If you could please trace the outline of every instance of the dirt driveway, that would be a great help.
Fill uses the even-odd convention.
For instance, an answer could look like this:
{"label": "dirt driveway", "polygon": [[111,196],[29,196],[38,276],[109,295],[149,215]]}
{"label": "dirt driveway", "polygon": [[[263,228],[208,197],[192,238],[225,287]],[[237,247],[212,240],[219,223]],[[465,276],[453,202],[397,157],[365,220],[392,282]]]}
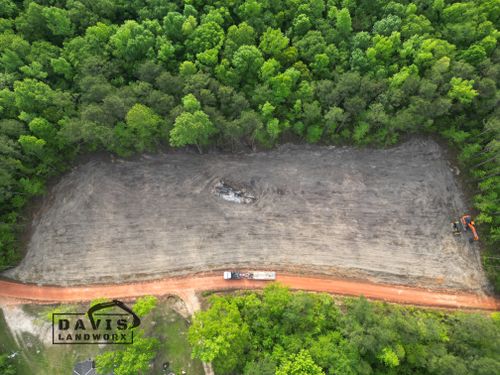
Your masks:
{"label": "dirt driveway", "polygon": [[[217,274],[167,278],[123,284],[98,284],[87,286],[43,286],[0,280],[0,307],[30,303],[61,303],[91,301],[97,298],[118,299],[128,299],[148,295],[162,296],[175,295],[183,300],[188,314],[192,314],[201,308],[197,295],[206,291],[252,290],[264,288],[269,282],[252,280],[223,280],[221,273]],[[281,273],[277,274],[277,281],[293,290],[301,290],[357,297],[362,295],[366,298],[400,304],[407,304],[437,308],[475,310],[485,310],[500,311],[500,299],[491,296],[453,291],[449,292],[435,291],[419,288],[403,286],[396,286],[322,277],[311,277]]]}
{"label": "dirt driveway", "polygon": [[[7,271],[4,276],[27,282],[67,285],[141,280],[227,268],[257,268],[333,275],[339,277],[353,277],[379,282],[476,291],[484,290],[486,283],[480,264],[476,245],[469,245],[464,236],[457,238],[450,233],[450,221],[466,209],[452,170],[439,146],[431,140],[414,140],[387,151],[336,147],[286,146],[274,151],[235,155],[178,153],[142,158],[136,161],[90,162],[69,173],[51,190],[35,217],[25,259],[17,268]],[[224,200],[213,192],[220,179],[239,189],[243,188],[256,199],[247,205]]]}

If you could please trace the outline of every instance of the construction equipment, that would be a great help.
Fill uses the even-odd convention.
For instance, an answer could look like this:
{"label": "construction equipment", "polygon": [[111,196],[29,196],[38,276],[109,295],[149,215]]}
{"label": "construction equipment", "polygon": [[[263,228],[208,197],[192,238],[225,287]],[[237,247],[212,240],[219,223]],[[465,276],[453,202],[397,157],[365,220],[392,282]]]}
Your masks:
{"label": "construction equipment", "polygon": [[470,230],[473,236],[473,240],[475,241],[479,240],[479,238],[476,230],[474,221],[472,220],[471,215],[467,214],[464,214],[460,219],[460,221],[463,231],[466,232]]}
{"label": "construction equipment", "polygon": [[238,280],[242,279],[259,280],[276,280],[276,272],[260,271],[245,272],[231,271],[225,271],[223,275],[225,280]]}

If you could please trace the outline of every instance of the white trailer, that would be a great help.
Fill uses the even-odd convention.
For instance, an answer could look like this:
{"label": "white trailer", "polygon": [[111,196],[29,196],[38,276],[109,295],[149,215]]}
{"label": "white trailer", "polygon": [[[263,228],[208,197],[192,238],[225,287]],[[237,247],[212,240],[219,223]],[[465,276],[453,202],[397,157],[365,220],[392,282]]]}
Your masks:
{"label": "white trailer", "polygon": [[272,271],[255,271],[247,272],[229,271],[225,271],[223,275],[224,279],[227,280],[252,279],[250,280],[276,280],[276,272]]}

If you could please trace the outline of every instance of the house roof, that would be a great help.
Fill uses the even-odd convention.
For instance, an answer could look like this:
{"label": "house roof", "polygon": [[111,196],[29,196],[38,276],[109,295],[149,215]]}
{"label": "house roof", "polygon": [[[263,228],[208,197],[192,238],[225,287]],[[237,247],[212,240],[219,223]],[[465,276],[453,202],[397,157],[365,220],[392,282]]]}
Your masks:
{"label": "house roof", "polygon": [[93,361],[89,359],[78,363],[75,365],[73,371],[73,375],[97,375],[96,369]]}

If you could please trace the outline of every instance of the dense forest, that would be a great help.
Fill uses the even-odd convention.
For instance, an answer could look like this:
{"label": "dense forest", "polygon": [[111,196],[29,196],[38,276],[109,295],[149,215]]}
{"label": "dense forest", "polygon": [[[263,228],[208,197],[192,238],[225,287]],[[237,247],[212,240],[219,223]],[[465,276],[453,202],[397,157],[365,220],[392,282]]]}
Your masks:
{"label": "dense forest", "polygon": [[167,147],[194,146],[201,152],[211,146],[226,150],[269,147],[282,142],[390,146],[407,134],[438,134],[455,146],[477,209],[480,234],[487,248],[483,261],[495,285],[500,290],[499,148],[500,125],[497,88],[500,72],[499,53],[497,47],[500,0],[398,0],[176,0],[0,0],[0,267],[13,266],[19,259],[17,238],[23,224],[23,209],[32,197],[42,194],[48,177],[61,174],[78,154],[103,150],[126,156]]}
{"label": "dense forest", "polygon": [[331,374],[354,375],[382,374],[491,375],[500,373],[500,316],[497,312],[489,316],[476,314],[433,312],[415,308],[368,302],[364,298],[335,300],[329,295],[300,292],[292,294],[288,289],[272,283],[261,293],[250,292],[224,296],[211,296],[209,309],[196,314],[189,333],[194,356],[206,361],[212,361],[217,374],[272,375],[314,375]]}

